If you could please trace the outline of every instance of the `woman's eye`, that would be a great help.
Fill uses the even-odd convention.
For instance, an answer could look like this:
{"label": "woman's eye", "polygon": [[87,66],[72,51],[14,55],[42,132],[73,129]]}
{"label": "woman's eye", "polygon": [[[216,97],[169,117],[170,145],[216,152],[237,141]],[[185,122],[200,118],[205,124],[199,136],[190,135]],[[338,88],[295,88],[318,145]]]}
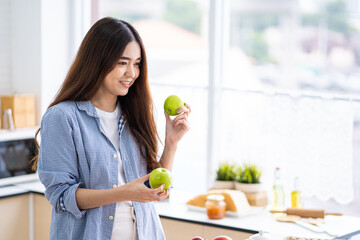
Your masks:
{"label": "woman's eye", "polygon": [[140,67],[140,63],[135,63],[136,68],[137,67]]}
{"label": "woman's eye", "polygon": [[118,62],[119,65],[126,65],[128,63],[124,62]]}

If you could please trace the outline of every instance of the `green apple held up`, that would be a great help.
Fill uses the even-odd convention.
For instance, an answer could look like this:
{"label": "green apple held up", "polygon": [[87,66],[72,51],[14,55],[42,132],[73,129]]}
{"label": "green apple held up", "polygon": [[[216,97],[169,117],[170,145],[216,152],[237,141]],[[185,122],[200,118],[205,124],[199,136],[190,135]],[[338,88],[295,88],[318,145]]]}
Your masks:
{"label": "green apple held up", "polygon": [[175,95],[171,95],[165,100],[164,105],[164,109],[167,114],[171,116],[174,116],[180,114],[176,112],[179,109],[185,106],[184,102],[177,96]]}
{"label": "green apple held up", "polygon": [[168,189],[171,185],[173,180],[171,172],[164,168],[157,168],[152,171],[149,178],[149,181],[151,188],[157,188],[161,186],[163,184],[165,185],[163,189],[164,190]]}

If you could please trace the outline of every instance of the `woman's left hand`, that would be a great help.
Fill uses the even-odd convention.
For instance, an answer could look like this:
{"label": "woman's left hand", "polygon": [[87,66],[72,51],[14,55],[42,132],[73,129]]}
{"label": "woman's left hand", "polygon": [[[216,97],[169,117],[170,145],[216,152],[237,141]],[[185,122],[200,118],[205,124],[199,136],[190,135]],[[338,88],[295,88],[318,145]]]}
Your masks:
{"label": "woman's left hand", "polygon": [[188,117],[191,112],[191,109],[189,105],[185,103],[185,107],[181,108],[177,110],[177,113],[183,113],[173,118],[175,119],[171,119],[169,115],[165,112],[164,112],[166,119],[166,130],[165,145],[169,144],[174,145],[175,143],[175,146],[190,128],[188,120]]}

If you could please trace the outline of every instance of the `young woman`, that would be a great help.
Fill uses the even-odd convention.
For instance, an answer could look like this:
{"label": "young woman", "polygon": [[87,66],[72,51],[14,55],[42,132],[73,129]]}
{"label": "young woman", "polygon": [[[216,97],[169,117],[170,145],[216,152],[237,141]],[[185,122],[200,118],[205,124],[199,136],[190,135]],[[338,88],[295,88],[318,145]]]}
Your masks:
{"label": "young woman", "polygon": [[161,201],[169,195],[168,190],[163,191],[163,186],[155,189],[148,188],[144,183],[148,180],[150,172],[159,166],[171,170],[178,142],[189,129],[188,116],[191,111],[189,105],[177,111],[183,113],[172,120],[165,112],[166,122],[166,133],[164,150],[159,161],[157,153],[158,147],[158,136],[153,116],[153,105],[148,84],[146,55],[142,41],[136,30],[126,22],[111,18],[103,18],[94,24],[85,37],[64,82],[57,95],[42,118],[41,127],[41,143],[38,156],[34,165],[38,172],[40,180],[46,188],[45,195],[53,207],[50,235],[50,239],[123,239],[147,239],[161,240],[165,238],[158,215],[152,201]]}

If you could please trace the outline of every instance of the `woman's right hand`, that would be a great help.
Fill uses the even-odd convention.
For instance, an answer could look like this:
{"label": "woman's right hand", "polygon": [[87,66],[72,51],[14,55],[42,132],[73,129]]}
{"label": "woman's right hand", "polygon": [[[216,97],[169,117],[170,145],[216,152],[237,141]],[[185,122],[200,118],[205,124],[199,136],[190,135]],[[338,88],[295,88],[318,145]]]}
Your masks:
{"label": "woman's right hand", "polygon": [[164,184],[159,187],[154,189],[149,188],[143,183],[148,180],[150,176],[150,174],[141,177],[137,179],[123,185],[115,189],[121,201],[132,201],[145,203],[146,202],[156,201],[160,201],[168,197],[169,193],[169,190],[163,190]]}

